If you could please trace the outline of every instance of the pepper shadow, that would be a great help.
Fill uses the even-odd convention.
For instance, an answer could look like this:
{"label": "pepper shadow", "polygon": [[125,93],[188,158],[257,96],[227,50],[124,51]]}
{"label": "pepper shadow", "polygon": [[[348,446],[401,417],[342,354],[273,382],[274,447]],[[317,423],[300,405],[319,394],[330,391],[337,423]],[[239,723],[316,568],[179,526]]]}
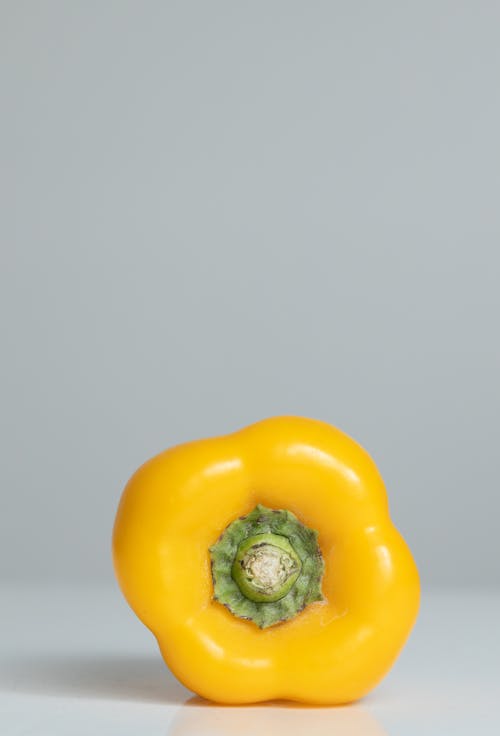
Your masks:
{"label": "pepper shadow", "polygon": [[124,700],[164,704],[182,704],[192,694],[180,684],[168,670],[160,657],[105,655],[60,655],[45,654],[31,657],[17,657],[9,659],[2,659],[0,670],[0,690],[11,692],[21,692],[41,695],[78,698],[91,698],[109,700]]}

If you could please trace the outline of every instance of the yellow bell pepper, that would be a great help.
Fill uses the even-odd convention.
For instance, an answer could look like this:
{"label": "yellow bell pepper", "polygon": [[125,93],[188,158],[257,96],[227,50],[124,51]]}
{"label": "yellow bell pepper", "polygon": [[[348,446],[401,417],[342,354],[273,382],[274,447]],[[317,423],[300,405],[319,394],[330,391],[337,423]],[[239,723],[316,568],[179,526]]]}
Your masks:
{"label": "yellow bell pepper", "polygon": [[391,521],[383,480],[368,453],[346,434],[324,422],[298,417],[269,418],[227,436],[196,441],[169,449],[145,463],[129,480],[120,502],[113,533],[113,555],[116,574],[123,593],[136,614],[155,636],[166,663],[187,689],[218,703],[239,704],[284,698],[311,704],[343,704],[364,696],[387,673],[404,644],[417,616],[420,591],[417,569],[407,545]]}

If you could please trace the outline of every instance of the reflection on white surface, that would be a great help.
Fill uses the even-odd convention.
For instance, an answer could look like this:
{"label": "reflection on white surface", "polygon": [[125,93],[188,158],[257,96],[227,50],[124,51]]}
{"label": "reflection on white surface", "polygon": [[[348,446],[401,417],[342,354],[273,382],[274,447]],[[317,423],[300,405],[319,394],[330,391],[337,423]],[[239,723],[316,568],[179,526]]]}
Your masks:
{"label": "reflection on white surface", "polygon": [[186,702],[178,711],[169,728],[168,736],[271,736],[285,734],[289,736],[302,736],[310,734],[316,736],[388,736],[383,728],[365,709],[358,705],[329,708],[310,707],[292,703],[265,704],[252,706],[216,706],[195,697]]}

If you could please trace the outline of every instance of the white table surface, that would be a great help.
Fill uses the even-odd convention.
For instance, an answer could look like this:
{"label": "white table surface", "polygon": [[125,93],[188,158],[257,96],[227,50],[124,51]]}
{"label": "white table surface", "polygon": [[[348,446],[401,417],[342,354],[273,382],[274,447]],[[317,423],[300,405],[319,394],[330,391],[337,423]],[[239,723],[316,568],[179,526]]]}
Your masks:
{"label": "white table surface", "polygon": [[223,707],[206,704],[180,685],[166,669],[151,635],[129,610],[117,589],[3,586],[0,591],[1,638],[0,645],[0,735],[5,736],[103,736],[107,735],[244,736],[276,734],[318,736],[429,736],[500,734],[500,593],[472,590],[425,593],[418,624],[395,667],[383,682],[361,703],[343,708],[307,708],[284,704],[247,707]]}

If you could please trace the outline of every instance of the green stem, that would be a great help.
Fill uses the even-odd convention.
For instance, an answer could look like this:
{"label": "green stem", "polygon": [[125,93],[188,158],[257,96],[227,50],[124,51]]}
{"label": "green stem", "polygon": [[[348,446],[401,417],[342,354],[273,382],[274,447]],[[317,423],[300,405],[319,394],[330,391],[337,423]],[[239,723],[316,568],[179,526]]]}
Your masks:
{"label": "green stem", "polygon": [[302,565],[300,559],[286,537],[270,533],[255,535],[244,540],[240,544],[232,566],[232,576],[245,597],[255,602],[273,602],[282,598],[290,590],[300,573]]}
{"label": "green stem", "polygon": [[317,541],[317,532],[303,525],[291,511],[270,509],[258,504],[251,513],[232,522],[210,550],[215,600],[224,605],[237,617],[246,619],[263,628],[294,618],[308,604],[322,599],[321,586],[324,564]]}

